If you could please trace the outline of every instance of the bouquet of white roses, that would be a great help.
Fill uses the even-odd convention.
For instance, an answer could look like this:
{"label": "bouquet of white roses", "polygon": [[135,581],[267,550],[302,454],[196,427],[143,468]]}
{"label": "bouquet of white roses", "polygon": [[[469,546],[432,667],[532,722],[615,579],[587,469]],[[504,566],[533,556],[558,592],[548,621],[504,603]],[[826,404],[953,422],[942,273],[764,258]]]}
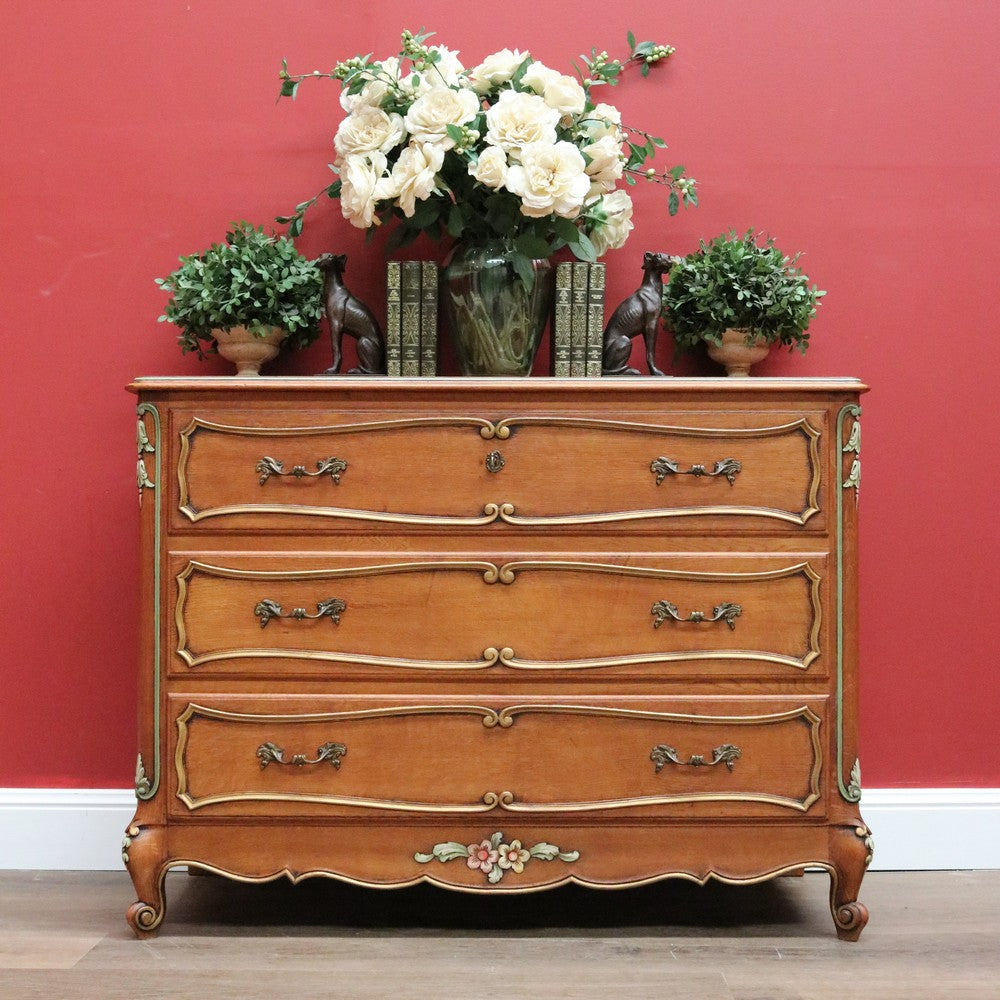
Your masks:
{"label": "bouquet of white roses", "polygon": [[545,258],[566,245],[579,260],[591,261],[623,245],[632,227],[632,200],[620,184],[635,184],[637,178],[660,183],[668,189],[668,212],[675,215],[680,204],[697,205],[695,185],[680,166],[662,170],[645,166],[665,144],[662,139],[624,124],[617,108],[594,100],[593,92],[599,85],[616,84],[626,68],[636,65],[643,77],[674,49],[628,37],[630,53],[624,62],[594,50],[574,77],[547,67],[525,51],[502,49],[470,69],[463,66],[454,50],[427,43],[429,34],[404,32],[400,53],[380,61],[364,55],[338,64],[332,72],[291,76],[283,60],[281,96],[294,97],[303,80],[324,77],[342,81],[341,104],[346,114],[334,137],[336,157],[331,167],[339,178],[313,198],[296,206],[295,215],[279,217],[294,237],[302,231],[304,213],[323,195],[340,200],[343,215],[352,225],[369,230],[391,220],[399,220],[387,249],[405,245],[421,234],[466,240],[496,236],[512,242],[515,268],[526,282],[531,281],[531,259]]}

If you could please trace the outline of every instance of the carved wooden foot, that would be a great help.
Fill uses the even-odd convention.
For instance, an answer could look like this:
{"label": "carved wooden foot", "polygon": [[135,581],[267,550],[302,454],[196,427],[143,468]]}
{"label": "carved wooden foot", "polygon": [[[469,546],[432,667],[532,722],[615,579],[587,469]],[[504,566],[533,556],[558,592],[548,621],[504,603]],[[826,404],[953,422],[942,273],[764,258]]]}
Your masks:
{"label": "carved wooden foot", "polygon": [[857,941],[869,918],[868,908],[857,900],[863,876],[872,859],[873,842],[871,832],[860,820],[857,824],[846,827],[839,827],[831,831],[831,849],[833,868],[831,872],[831,910],[839,939],[846,941]]}
{"label": "carved wooden foot", "polygon": [[126,911],[126,920],[138,938],[150,937],[157,930],[165,914],[164,876],[167,868],[167,861],[164,848],[164,830],[132,822],[126,830],[123,842],[123,860],[132,880],[138,898]]}

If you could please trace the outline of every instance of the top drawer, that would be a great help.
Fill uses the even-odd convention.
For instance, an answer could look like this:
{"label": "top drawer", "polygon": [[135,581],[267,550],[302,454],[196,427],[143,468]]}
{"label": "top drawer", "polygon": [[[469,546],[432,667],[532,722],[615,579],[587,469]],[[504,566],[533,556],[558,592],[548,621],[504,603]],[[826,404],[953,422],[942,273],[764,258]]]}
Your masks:
{"label": "top drawer", "polygon": [[824,411],[689,411],[649,415],[532,412],[526,415],[429,415],[417,412],[275,411],[271,410],[174,411],[179,525],[235,530],[274,527],[328,531],[331,525],[370,527],[458,529],[503,524],[536,530],[604,525],[640,530],[690,530],[694,523],[738,530],[811,527],[822,531]]}

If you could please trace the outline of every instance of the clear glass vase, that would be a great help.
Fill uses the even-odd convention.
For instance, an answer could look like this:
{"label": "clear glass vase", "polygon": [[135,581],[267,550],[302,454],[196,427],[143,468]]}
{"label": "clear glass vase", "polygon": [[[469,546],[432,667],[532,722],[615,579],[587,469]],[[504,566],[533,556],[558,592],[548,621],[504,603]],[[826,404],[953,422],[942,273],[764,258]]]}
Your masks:
{"label": "clear glass vase", "polygon": [[529,292],[517,274],[512,263],[512,244],[499,238],[494,240],[461,242],[455,247],[445,265],[443,277],[443,309],[448,331],[455,349],[461,373],[468,376],[526,376],[530,374],[537,350],[553,306],[555,287],[555,269],[548,259],[533,260],[535,283]]}

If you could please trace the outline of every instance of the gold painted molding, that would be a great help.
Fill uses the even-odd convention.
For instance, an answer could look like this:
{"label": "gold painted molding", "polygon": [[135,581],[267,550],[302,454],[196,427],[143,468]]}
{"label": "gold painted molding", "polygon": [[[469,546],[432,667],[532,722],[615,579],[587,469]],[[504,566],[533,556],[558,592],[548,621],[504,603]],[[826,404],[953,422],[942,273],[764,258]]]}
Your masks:
{"label": "gold painted molding", "polygon": [[[818,443],[822,433],[804,417],[786,424],[756,428],[705,428],[598,419],[548,416],[509,417],[496,422],[474,417],[426,417],[304,427],[249,427],[216,423],[195,416],[180,433],[180,451],[178,463],[179,509],[192,523],[213,516],[264,513],[318,516],[407,525],[455,527],[483,526],[500,520],[516,526],[567,526],[685,516],[759,516],[802,525],[819,512],[818,502],[821,474]],[[760,438],[800,432],[806,437],[812,477],[808,487],[806,507],[799,513],[762,507],[723,505],[539,516],[517,515],[515,505],[509,501],[484,503],[482,514],[465,516],[382,512],[362,509],[282,504],[235,504],[199,511],[191,502],[187,472],[191,438],[200,430],[242,436],[285,437],[296,435],[347,434],[390,431],[433,426],[469,427],[478,429],[481,439],[507,440],[514,426],[558,426],[657,435],[672,435],[705,438]]]}
{"label": "gold painted molding", "polygon": [[[552,704],[514,705],[498,710],[476,705],[412,705],[340,712],[297,714],[263,714],[231,712],[190,703],[177,719],[178,737],[175,758],[178,798],[192,811],[208,806],[236,802],[293,802],[428,814],[478,814],[498,809],[520,813],[582,813],[694,802],[724,802],[763,803],[806,812],[820,797],[819,777],[822,769],[822,750],[819,734],[821,720],[807,705],[781,713],[752,716],[712,716],[588,706]],[[744,726],[777,724],[800,719],[809,727],[813,758],[807,795],[801,799],[764,793],[730,793],[696,792],[577,802],[518,803],[514,791],[486,791],[478,803],[434,803],[325,794],[274,792],[251,792],[194,797],[189,791],[185,756],[189,735],[189,723],[195,716],[222,721],[284,724],[314,722],[335,723],[405,716],[436,715],[467,715],[477,717],[485,728],[502,731],[513,726],[517,717],[528,714],[577,715],[647,721]]]}

